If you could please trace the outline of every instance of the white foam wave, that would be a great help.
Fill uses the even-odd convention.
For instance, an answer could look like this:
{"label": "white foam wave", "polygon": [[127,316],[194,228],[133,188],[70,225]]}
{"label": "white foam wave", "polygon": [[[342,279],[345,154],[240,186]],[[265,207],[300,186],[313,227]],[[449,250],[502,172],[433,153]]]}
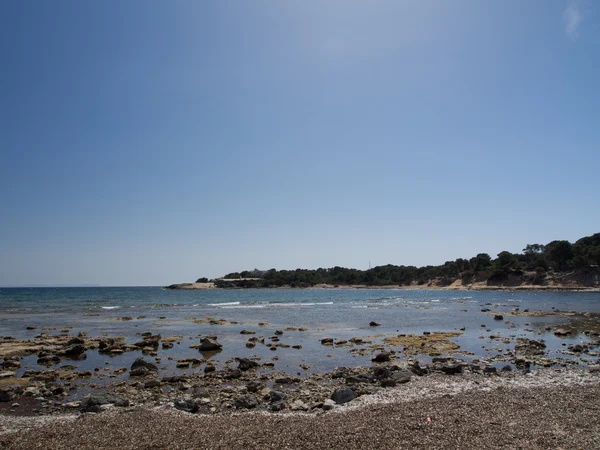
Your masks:
{"label": "white foam wave", "polygon": [[272,303],[268,305],[270,306],[279,307],[300,306],[312,306],[327,305],[331,305],[335,302],[318,302],[300,303],[291,302],[287,303]]}
{"label": "white foam wave", "polygon": [[208,306],[213,306],[218,307],[225,306],[240,305],[240,302],[225,302],[223,303],[218,303],[208,304]]}
{"label": "white foam wave", "polygon": [[120,306],[104,306],[100,308],[104,309],[109,310],[115,309],[118,309],[122,307]]}
{"label": "white foam wave", "polygon": [[242,305],[238,304],[239,305],[233,305],[221,307],[224,309],[249,309],[264,308],[268,305],[262,304],[246,304]]}

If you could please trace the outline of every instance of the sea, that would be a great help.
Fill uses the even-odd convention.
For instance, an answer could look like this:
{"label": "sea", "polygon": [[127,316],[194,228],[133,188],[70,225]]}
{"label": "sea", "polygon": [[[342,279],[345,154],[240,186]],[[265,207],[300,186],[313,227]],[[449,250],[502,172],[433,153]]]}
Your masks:
{"label": "sea", "polygon": [[[0,338],[9,336],[19,340],[33,339],[41,333],[78,335],[82,331],[90,337],[123,336],[128,344],[140,341],[142,332],[150,332],[165,337],[182,336],[183,340],[171,349],[157,350],[163,373],[179,374],[203,368],[176,369],[178,359],[203,357],[218,367],[224,367],[238,357],[253,357],[259,361],[275,361],[274,370],[300,376],[325,372],[340,366],[370,365],[371,355],[354,351],[348,346],[322,346],[320,340],[328,336],[338,341],[358,337],[381,343],[384,336],[465,329],[463,334],[453,339],[460,347],[461,359],[490,358],[514,348],[514,341],[518,336],[545,340],[550,356],[559,356],[568,344],[588,342],[589,336],[575,334],[565,339],[556,337],[552,331],[571,319],[563,316],[524,316],[506,317],[503,321],[494,320],[492,312],[503,313],[516,310],[600,312],[600,292],[498,291],[458,291],[383,289],[300,289],[170,290],[160,287],[62,287],[57,288],[0,288]],[[128,367],[142,352],[135,351],[112,357],[88,350],[86,360],[68,362],[82,370],[106,371],[108,367]],[[245,345],[250,335],[239,334],[241,330],[252,331],[268,340],[280,329],[279,341],[291,347],[274,351],[262,344],[250,349]],[[202,355],[191,346],[198,343],[203,336],[215,336],[223,346],[223,350],[213,355]],[[37,355],[23,357],[17,376],[27,369],[47,369],[36,365]],[[212,325],[204,319],[227,320],[227,325]],[[511,338],[511,344],[504,344],[497,337]],[[307,330],[285,330],[290,327]],[[427,356],[417,357],[426,362]],[[374,321],[380,326],[369,326]]]}

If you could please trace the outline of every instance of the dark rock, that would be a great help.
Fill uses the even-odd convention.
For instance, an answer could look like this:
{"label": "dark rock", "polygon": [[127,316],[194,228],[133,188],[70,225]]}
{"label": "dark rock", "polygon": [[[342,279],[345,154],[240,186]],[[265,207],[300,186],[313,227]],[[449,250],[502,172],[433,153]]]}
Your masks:
{"label": "dark rock", "polygon": [[161,384],[159,380],[155,379],[151,380],[149,380],[144,383],[144,388],[149,388],[160,387]]}
{"label": "dark rock", "polygon": [[275,333],[277,335],[282,335],[283,333],[283,331],[281,330],[276,330]]}
{"label": "dark rock", "polygon": [[194,413],[198,412],[199,408],[199,404],[198,400],[194,399],[178,399],[174,401],[174,407],[179,410],[185,411],[190,413]]}
{"label": "dark rock", "polygon": [[208,364],[210,365],[205,366],[204,371],[204,373],[208,373],[215,372],[216,368],[214,365]]}
{"label": "dark rock", "polygon": [[381,324],[374,321],[371,321],[369,324],[369,326],[374,327],[376,326],[380,326]]}
{"label": "dark rock", "polygon": [[137,358],[132,365],[131,368],[132,371],[138,368],[143,367],[147,369],[149,371],[153,371],[158,372],[158,368],[155,364],[145,360],[142,358]]}
{"label": "dark rock", "polygon": [[247,394],[239,397],[235,400],[235,407],[239,409],[243,409],[241,408],[248,409],[255,408],[258,404],[258,402],[255,396],[251,394]]}
{"label": "dark rock", "polygon": [[529,356],[540,356],[545,354],[545,350],[546,346],[544,342],[540,340],[540,341],[533,340],[526,338],[517,338],[517,342],[515,346],[515,352],[520,355]]}
{"label": "dark rock", "polygon": [[320,341],[322,345],[333,345],[334,339],[332,338],[323,338],[325,339],[321,339],[321,341]]}
{"label": "dark rock", "polygon": [[488,367],[484,367],[483,372],[487,374],[496,374],[497,372],[497,368],[493,366],[486,366]]}
{"label": "dark rock", "polygon": [[256,334],[256,332],[254,331],[246,330],[242,330],[241,329],[240,334],[247,335],[252,334]]}
{"label": "dark rock", "polygon": [[125,407],[129,406],[129,400],[118,397],[111,394],[103,394],[99,395],[91,395],[82,403],[81,408],[82,412],[101,412],[101,405],[112,404],[118,407]]}
{"label": "dark rock", "polygon": [[270,410],[274,412],[276,412],[284,410],[286,406],[285,403],[286,402],[280,401],[279,402],[275,402],[270,405]]}
{"label": "dark rock", "polygon": [[223,378],[228,379],[237,379],[241,377],[242,376],[242,372],[238,369],[235,369],[231,370],[227,370],[223,371]]}
{"label": "dark rock", "polygon": [[0,402],[9,402],[12,400],[12,396],[11,393],[5,390],[0,390]]}
{"label": "dark rock", "polygon": [[55,395],[62,395],[65,391],[64,387],[60,386],[59,386],[52,388],[52,394]]}
{"label": "dark rock", "polygon": [[68,341],[66,345],[70,345],[69,346],[77,344],[83,345],[85,343],[84,340],[79,337],[73,337]]}
{"label": "dark rock", "polygon": [[504,366],[499,370],[502,372],[510,372],[512,371],[512,367],[510,365],[506,365]]}
{"label": "dark rock", "polygon": [[74,344],[64,348],[63,350],[58,353],[61,354],[69,356],[78,356],[84,353],[85,351],[85,346],[82,344]]}
{"label": "dark rock", "polygon": [[505,318],[501,315],[495,315],[494,318],[494,320],[496,320],[500,321],[504,319]]}
{"label": "dark rock", "polygon": [[331,396],[331,399],[335,401],[337,404],[341,404],[349,402],[357,397],[357,393],[353,389],[347,388],[339,388],[334,391]]}
{"label": "dark rock", "polygon": [[386,352],[380,352],[379,354],[375,355],[372,359],[373,362],[386,362],[390,361],[390,354]]}
{"label": "dark rock", "polygon": [[267,395],[268,399],[271,403],[276,402],[282,401],[286,398],[286,394],[280,391],[274,390],[270,390],[268,394]]}
{"label": "dark rock", "polygon": [[346,384],[367,383],[372,383],[376,379],[374,375],[372,374],[360,374],[356,375],[351,375],[347,377],[346,378]]}
{"label": "dark rock", "polygon": [[206,337],[201,340],[200,346],[197,348],[201,351],[210,351],[219,350],[222,348],[222,344],[220,344],[217,340],[210,337]]}
{"label": "dark rock", "polygon": [[262,383],[261,383],[257,381],[251,381],[246,384],[246,388],[247,388],[249,392],[254,393],[258,391],[262,386]]}
{"label": "dark rock", "polygon": [[139,367],[135,369],[134,369],[129,372],[130,377],[143,376],[144,376],[151,372],[145,367]]}
{"label": "dark rock", "polygon": [[435,367],[438,371],[439,370],[448,375],[450,375],[462,373],[463,369],[463,365],[459,363],[446,363],[446,364]]}
{"label": "dark rock", "polygon": [[418,376],[422,376],[427,374],[428,373],[428,369],[424,367],[421,367],[418,361],[417,361],[410,365],[409,366],[409,370],[413,373]]}
{"label": "dark rock", "polygon": [[293,379],[289,377],[281,377],[275,379],[275,383],[280,384],[288,384],[293,383]]}
{"label": "dark rock", "polygon": [[176,383],[180,383],[185,382],[189,379],[185,376],[179,375],[176,376],[162,377],[162,382],[173,384]]}
{"label": "dark rock", "polygon": [[397,384],[401,384],[408,383],[412,379],[413,373],[409,370],[402,369],[394,372],[390,375],[390,379],[394,380]]}
{"label": "dark rock", "polygon": [[562,329],[558,329],[554,331],[554,334],[557,336],[566,336],[570,334],[571,334],[571,332],[570,330]]}

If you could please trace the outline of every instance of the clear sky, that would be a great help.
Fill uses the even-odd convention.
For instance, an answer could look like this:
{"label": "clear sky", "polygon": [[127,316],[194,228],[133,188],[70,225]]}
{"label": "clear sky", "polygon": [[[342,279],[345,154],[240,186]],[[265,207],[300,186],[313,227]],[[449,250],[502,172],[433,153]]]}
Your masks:
{"label": "clear sky", "polygon": [[528,243],[546,243],[557,238],[571,240],[600,231],[600,4],[594,1],[457,0],[203,1],[65,1],[3,0],[0,7],[0,285],[46,284],[161,285],[247,269],[348,266],[359,268],[383,264],[437,264],[482,252],[519,251]]}

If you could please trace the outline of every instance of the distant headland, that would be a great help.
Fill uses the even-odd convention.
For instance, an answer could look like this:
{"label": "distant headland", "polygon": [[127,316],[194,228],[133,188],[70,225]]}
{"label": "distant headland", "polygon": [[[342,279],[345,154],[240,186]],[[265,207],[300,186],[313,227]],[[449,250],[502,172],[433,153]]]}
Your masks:
{"label": "distant headland", "polygon": [[390,264],[363,270],[340,267],[311,269],[281,270],[271,269],[234,272],[217,279],[200,278],[194,283],[171,284],[168,289],[280,288],[395,288],[436,289],[503,289],[526,290],[533,289],[546,290],[600,290],[600,232],[580,239],[573,243],[565,240],[557,240],[544,244],[528,244],[521,253],[500,252],[494,260],[486,253],[480,253],[469,259],[460,258],[437,266],[399,266]]}

